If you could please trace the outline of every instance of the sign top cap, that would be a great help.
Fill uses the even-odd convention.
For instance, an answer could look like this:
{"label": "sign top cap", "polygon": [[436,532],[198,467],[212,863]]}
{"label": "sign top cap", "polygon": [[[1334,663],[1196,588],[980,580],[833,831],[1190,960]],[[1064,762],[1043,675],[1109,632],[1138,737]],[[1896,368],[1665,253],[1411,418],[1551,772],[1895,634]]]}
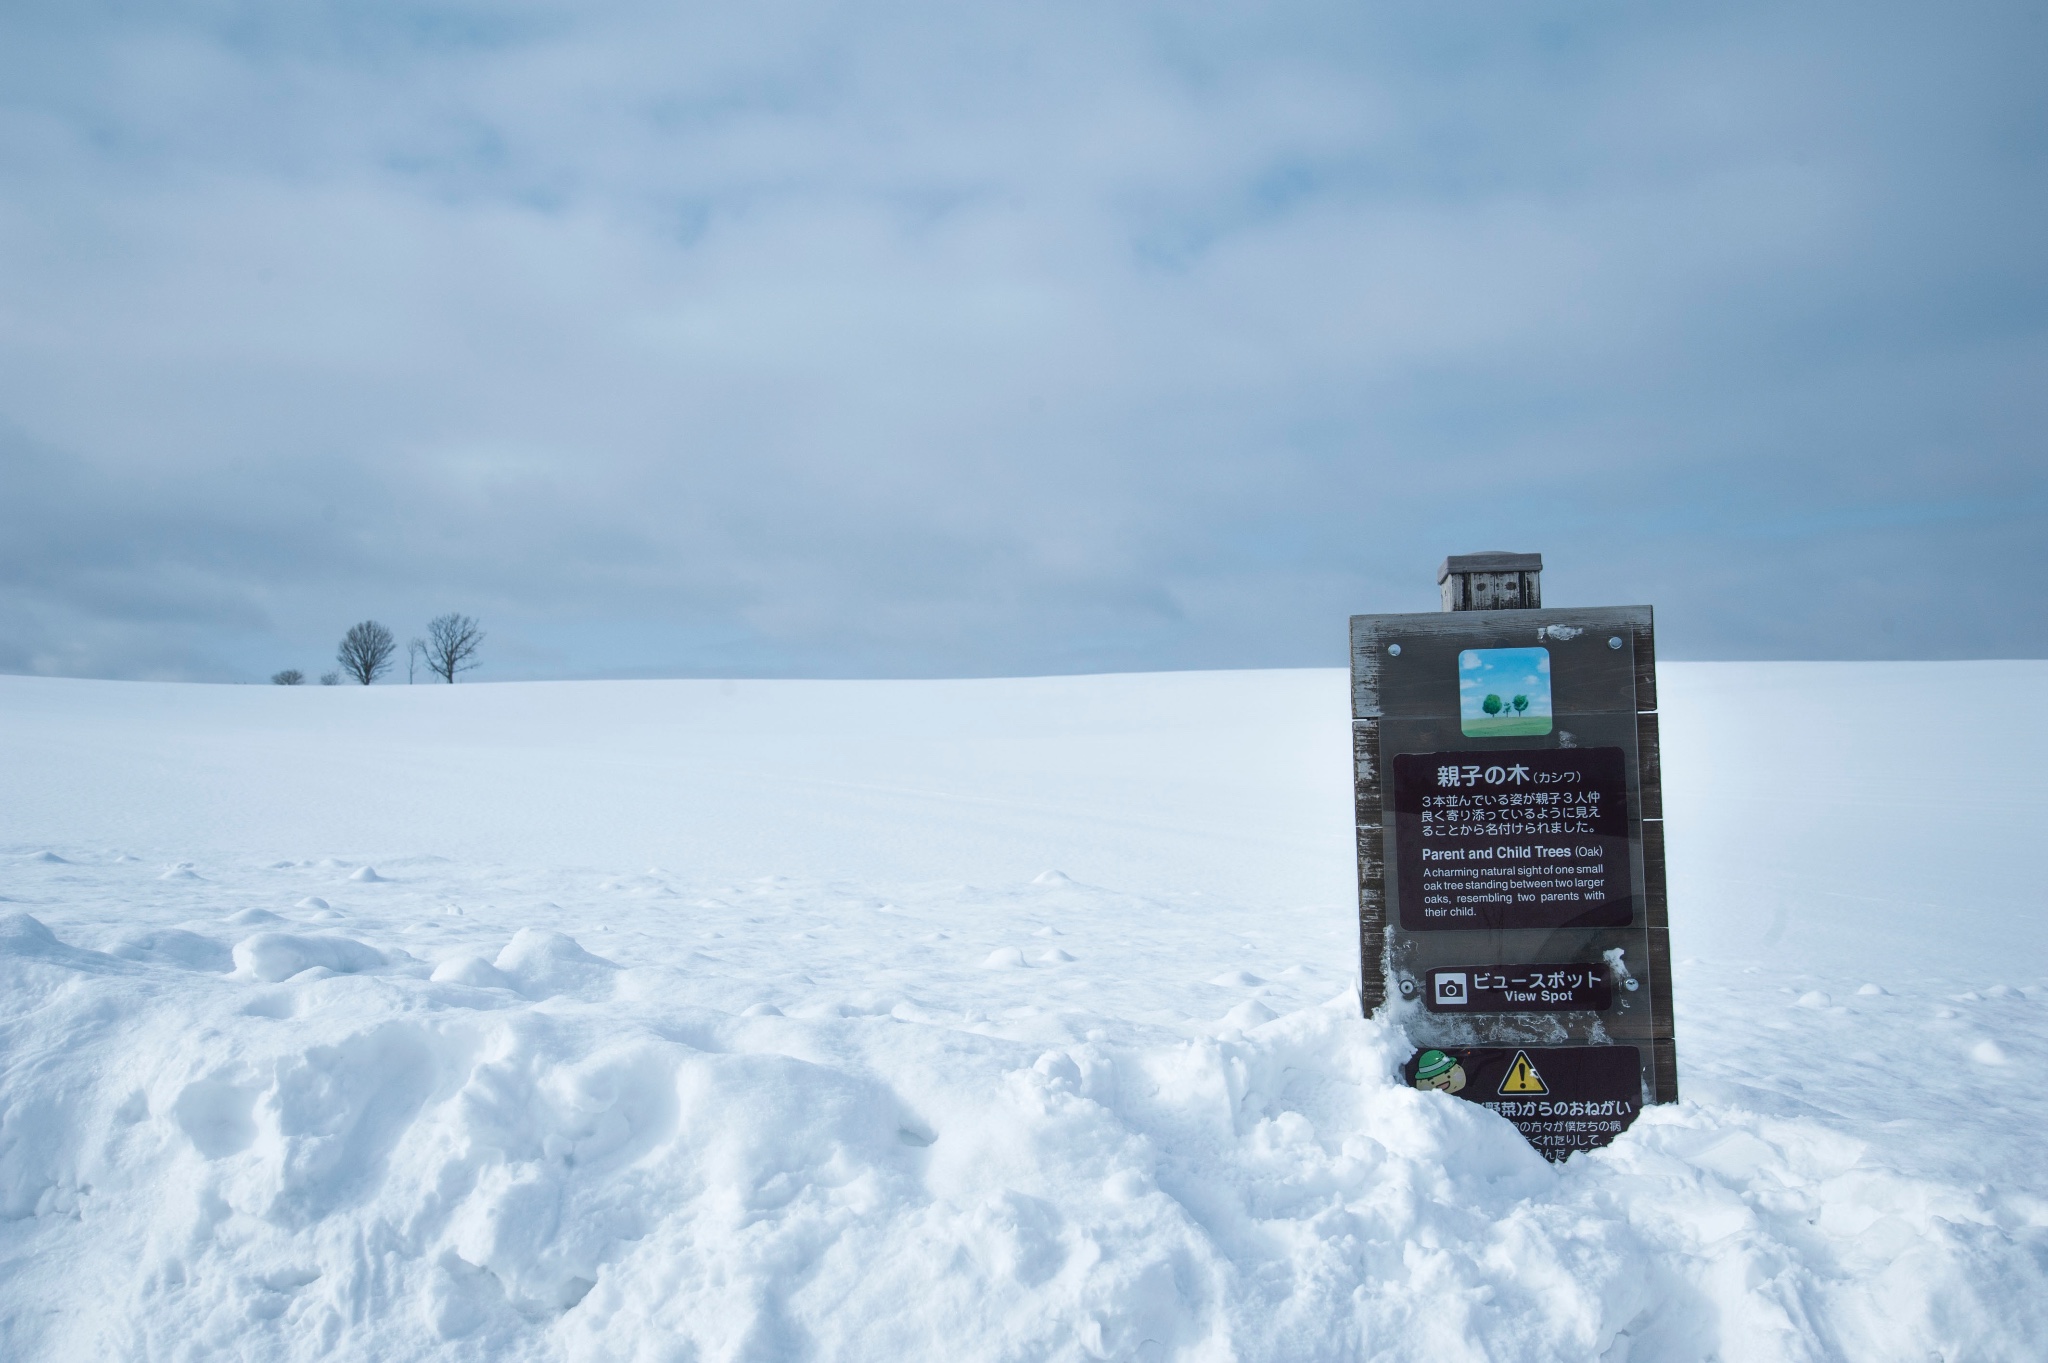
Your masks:
{"label": "sign top cap", "polygon": [[1453,573],[1542,572],[1542,557],[1540,553],[1517,553],[1501,551],[1491,551],[1476,554],[1448,556],[1439,568],[1436,581],[1441,584]]}

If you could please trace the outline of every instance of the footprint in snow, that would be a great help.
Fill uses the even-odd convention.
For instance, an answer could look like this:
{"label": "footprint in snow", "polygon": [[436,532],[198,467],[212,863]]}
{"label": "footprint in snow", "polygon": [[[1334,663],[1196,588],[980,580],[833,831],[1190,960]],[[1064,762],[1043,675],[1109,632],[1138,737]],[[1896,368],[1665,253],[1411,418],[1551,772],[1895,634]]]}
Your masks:
{"label": "footprint in snow", "polygon": [[1254,987],[1265,983],[1264,979],[1241,969],[1224,972],[1211,979],[1210,984],[1225,987]]}

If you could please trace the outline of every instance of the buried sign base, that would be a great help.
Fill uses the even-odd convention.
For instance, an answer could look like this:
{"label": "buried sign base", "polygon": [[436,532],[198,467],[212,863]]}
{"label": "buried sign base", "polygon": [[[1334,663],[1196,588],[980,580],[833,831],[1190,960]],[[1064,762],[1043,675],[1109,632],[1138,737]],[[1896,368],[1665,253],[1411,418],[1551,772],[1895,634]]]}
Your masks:
{"label": "buried sign base", "polygon": [[1641,1109],[1643,1080],[1638,1050],[1630,1046],[1451,1047],[1424,1049],[1406,1063],[1403,1076],[1414,1087],[1441,1090],[1484,1106],[1510,1121],[1538,1151],[1553,1160],[1562,1160],[1574,1151],[1602,1147],[1630,1125]]}

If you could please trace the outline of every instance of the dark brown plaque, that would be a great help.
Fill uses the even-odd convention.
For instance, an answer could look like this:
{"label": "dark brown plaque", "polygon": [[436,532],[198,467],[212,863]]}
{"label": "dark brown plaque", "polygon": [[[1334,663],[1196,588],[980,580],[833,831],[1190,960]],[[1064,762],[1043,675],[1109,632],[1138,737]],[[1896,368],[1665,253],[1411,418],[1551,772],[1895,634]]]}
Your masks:
{"label": "dark brown plaque", "polygon": [[1514,1124],[1539,1152],[1556,1161],[1574,1152],[1606,1145],[1633,1121],[1642,1106],[1641,1059],[1633,1046],[1442,1047],[1422,1050],[1406,1064],[1404,1076],[1413,1086],[1440,1089],[1482,1105]]}
{"label": "dark brown plaque", "polygon": [[1619,747],[1401,754],[1393,759],[1401,925],[1408,931],[1626,926],[1633,920],[1625,755]]}

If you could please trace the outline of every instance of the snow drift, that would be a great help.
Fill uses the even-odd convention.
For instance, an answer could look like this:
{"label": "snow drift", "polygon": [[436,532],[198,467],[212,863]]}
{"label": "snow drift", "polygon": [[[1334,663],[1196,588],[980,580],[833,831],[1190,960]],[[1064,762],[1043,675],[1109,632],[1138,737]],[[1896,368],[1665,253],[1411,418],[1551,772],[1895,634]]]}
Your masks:
{"label": "snow drift", "polygon": [[1552,1167],[1483,1109],[1398,1084],[1405,1039],[1356,1015],[1344,678],[1329,672],[952,683],[620,683],[331,691],[0,681],[0,1353],[10,1358],[1135,1359],[2035,1359],[2048,1327],[2048,1183],[2038,1157],[2048,1051],[2040,881],[2030,865],[2048,726],[1992,699],[2040,691],[2048,666],[1854,665],[1858,712],[1833,704],[1849,666],[1667,666],[1663,677],[1683,1104],[1652,1110],[1613,1147]]}

